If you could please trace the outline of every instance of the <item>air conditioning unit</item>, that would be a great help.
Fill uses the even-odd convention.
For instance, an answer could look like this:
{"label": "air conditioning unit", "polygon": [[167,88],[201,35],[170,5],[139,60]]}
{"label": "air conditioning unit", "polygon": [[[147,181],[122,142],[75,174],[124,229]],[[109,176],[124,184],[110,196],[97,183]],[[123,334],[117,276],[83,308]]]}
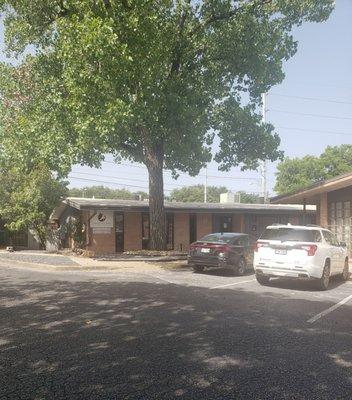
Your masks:
{"label": "air conditioning unit", "polygon": [[220,203],[240,203],[241,201],[241,194],[239,193],[228,192],[224,193],[221,193],[220,196]]}

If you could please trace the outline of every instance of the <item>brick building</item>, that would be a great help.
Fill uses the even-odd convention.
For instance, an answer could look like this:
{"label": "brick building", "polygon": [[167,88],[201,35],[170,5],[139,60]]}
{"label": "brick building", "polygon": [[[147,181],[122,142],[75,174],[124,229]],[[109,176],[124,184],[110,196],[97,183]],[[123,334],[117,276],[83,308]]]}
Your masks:
{"label": "brick building", "polygon": [[352,249],[351,222],[352,180],[352,173],[347,173],[325,181],[319,182],[313,185],[303,188],[292,193],[277,196],[271,199],[271,204],[296,204],[305,206],[307,204],[316,205],[317,214],[316,216],[317,224],[330,229],[338,236],[339,240],[347,243],[350,250]]}
{"label": "brick building", "polygon": [[[167,245],[168,249],[178,251],[187,251],[190,244],[205,235],[212,232],[243,232],[248,233],[257,238],[266,226],[274,222],[285,223],[315,223],[315,208],[308,208],[304,214],[302,206],[292,205],[217,203],[181,203],[171,202],[165,204],[166,217]],[[53,218],[58,220],[60,225],[65,224],[70,218],[81,219],[85,235],[85,248],[97,254],[103,254],[135,250],[148,249],[149,243],[149,206],[147,201],[125,200],[111,200],[79,198],[68,198],[53,212]]]}

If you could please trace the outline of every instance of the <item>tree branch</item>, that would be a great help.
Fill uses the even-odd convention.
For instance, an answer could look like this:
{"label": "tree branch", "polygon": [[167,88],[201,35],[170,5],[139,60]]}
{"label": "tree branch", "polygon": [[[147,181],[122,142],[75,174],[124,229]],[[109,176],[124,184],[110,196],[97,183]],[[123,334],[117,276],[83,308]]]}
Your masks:
{"label": "tree branch", "polygon": [[215,22],[226,21],[230,20],[232,18],[238,13],[245,7],[252,6],[253,8],[260,5],[265,5],[273,2],[271,1],[273,0],[258,0],[260,1],[255,1],[252,3],[248,3],[243,6],[237,8],[229,11],[225,13],[216,15],[212,15],[206,19],[205,19],[203,23],[200,24],[191,31],[191,36],[207,26],[210,25]]}
{"label": "tree branch", "polygon": [[169,75],[169,77],[174,73],[179,71],[180,67],[180,61],[181,57],[180,46],[183,32],[188,12],[187,8],[190,6],[191,0],[187,0],[187,4],[185,8],[183,8],[181,13],[177,31],[178,31],[178,40],[174,50],[175,56],[175,58],[172,63]]}

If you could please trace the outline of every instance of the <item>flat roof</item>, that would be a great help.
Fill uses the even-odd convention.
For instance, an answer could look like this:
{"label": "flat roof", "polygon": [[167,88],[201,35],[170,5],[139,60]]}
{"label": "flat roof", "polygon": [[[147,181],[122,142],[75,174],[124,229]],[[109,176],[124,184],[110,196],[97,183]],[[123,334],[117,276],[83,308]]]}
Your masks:
{"label": "flat roof", "polygon": [[320,201],[320,195],[325,192],[329,192],[344,188],[352,185],[352,171],[327,180],[318,182],[312,185],[303,188],[293,192],[277,196],[270,199],[272,204],[277,204],[279,203],[284,204],[288,203],[293,204],[303,204],[305,201],[311,204],[315,204]]}
{"label": "flat roof", "polygon": [[[303,206],[294,204],[256,204],[234,203],[203,203],[193,202],[189,203],[177,202],[164,202],[165,210],[180,211],[188,210],[189,211],[209,211],[220,212],[233,211],[260,212],[264,213],[273,212],[298,212],[303,211]],[[114,210],[147,210],[149,207],[149,201],[114,199],[103,199],[81,198],[70,197],[63,201],[66,204],[78,210],[99,210],[103,209]],[[314,213],[316,209],[315,206],[310,206],[306,208],[308,212]]]}

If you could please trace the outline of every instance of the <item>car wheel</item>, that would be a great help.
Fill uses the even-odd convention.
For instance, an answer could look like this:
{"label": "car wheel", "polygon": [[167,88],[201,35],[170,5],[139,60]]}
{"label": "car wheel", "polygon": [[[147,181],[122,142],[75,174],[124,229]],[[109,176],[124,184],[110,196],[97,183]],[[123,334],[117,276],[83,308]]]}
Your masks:
{"label": "car wheel", "polygon": [[330,279],[330,265],[327,263],[326,263],[323,270],[322,275],[322,276],[319,280],[318,278],[317,286],[319,290],[327,290],[329,285]]}
{"label": "car wheel", "polygon": [[265,285],[264,286],[268,284],[270,280],[270,278],[264,275],[256,274],[256,278],[257,282],[261,285]]}
{"label": "car wheel", "polygon": [[244,258],[241,257],[239,261],[236,269],[237,275],[242,276],[245,274],[246,270],[246,263],[244,259]]}
{"label": "car wheel", "polygon": [[198,266],[193,266],[194,273],[195,272],[199,273],[203,271],[204,271],[204,266],[202,266],[196,265]]}
{"label": "car wheel", "polygon": [[343,271],[341,275],[341,277],[343,281],[347,281],[349,278],[349,263],[347,258],[344,263],[344,266]]}

